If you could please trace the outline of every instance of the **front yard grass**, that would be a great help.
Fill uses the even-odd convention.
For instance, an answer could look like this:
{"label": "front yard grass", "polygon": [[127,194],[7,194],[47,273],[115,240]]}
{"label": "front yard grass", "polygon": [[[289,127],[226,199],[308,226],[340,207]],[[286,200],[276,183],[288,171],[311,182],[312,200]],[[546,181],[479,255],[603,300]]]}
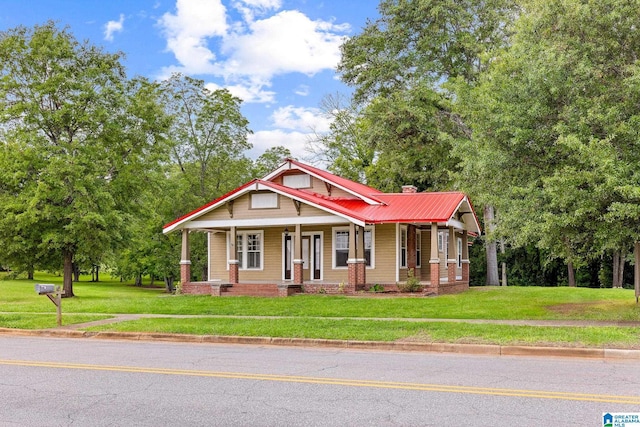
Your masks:
{"label": "front yard grass", "polygon": [[[118,314],[269,316],[287,318],[269,319],[235,318],[193,318],[189,319],[163,318],[144,319],[100,326],[91,329],[202,334],[318,338],[391,341],[398,340],[446,342],[466,342],[500,344],[532,344],[640,348],[640,327],[556,327],[416,321],[416,319],[574,320],[640,321],[640,306],[636,304],[633,290],[610,289],[523,287],[494,288],[486,287],[474,288],[462,294],[435,297],[407,296],[394,297],[376,296],[366,293],[355,296],[335,295],[302,295],[285,298],[182,296],[168,295],[162,287],[142,288],[110,280],[92,284],[83,278],[73,286],[76,297],[63,300],[63,325],[81,323]],[[38,283],[61,284],[61,277],[37,273],[36,280],[0,280],[0,327],[38,329],[55,327],[55,307],[46,297],[35,294],[33,284]]]}

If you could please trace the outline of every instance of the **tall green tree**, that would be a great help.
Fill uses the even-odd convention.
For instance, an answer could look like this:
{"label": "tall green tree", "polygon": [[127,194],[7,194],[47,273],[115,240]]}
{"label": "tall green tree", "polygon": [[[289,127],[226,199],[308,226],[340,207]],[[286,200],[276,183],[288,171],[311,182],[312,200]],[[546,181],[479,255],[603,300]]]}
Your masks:
{"label": "tall green tree", "polygon": [[516,246],[531,241],[568,264],[569,284],[574,285],[573,267],[587,262],[607,250],[628,250],[634,240],[638,240],[638,169],[640,165],[638,129],[639,117],[637,107],[640,97],[637,60],[640,38],[636,28],[640,15],[639,1],[587,0],[567,0],[545,1],[525,1],[510,47],[495,56],[490,68],[465,102],[469,120],[479,143],[480,158],[496,157],[497,161],[482,166],[492,172],[482,176],[498,178],[491,181],[499,194],[502,232],[507,233]]}
{"label": "tall green tree", "polygon": [[210,90],[205,87],[204,81],[180,74],[175,74],[163,83],[163,88],[166,111],[174,119],[168,135],[173,144],[172,160],[178,165],[190,187],[190,192],[194,195],[193,207],[198,206],[234,188],[251,177],[251,161],[244,156],[245,151],[252,147],[247,138],[250,133],[249,123],[240,110],[242,101],[225,89]]}
{"label": "tall green tree", "polygon": [[[63,268],[65,297],[73,297],[72,266],[76,253],[95,254],[118,244],[125,234],[130,213],[135,207],[136,195],[144,185],[146,171],[162,151],[160,132],[164,131],[163,112],[158,107],[157,92],[153,85],[143,80],[128,81],[120,61],[120,54],[112,54],[88,43],[77,41],[68,29],[59,29],[53,22],[31,28],[19,27],[0,33],[0,121],[5,131],[5,141],[9,141],[14,149],[9,153],[5,149],[3,162],[15,171],[29,164],[28,173],[18,174],[19,182],[13,182],[13,191],[19,187],[20,197],[10,208],[14,222],[10,228],[10,238],[23,240],[25,248],[37,247],[36,260],[39,253],[43,257],[58,256]],[[7,184],[0,184],[0,188],[7,190]]]}

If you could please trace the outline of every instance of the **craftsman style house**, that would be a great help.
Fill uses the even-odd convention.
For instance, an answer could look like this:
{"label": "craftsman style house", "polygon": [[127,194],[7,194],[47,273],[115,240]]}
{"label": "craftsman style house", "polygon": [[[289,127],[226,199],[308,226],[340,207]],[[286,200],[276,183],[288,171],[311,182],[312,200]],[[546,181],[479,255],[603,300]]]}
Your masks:
{"label": "craftsman style house", "polygon": [[[164,226],[164,233],[182,231],[181,287],[183,293],[219,295],[290,295],[297,292],[316,293],[352,293],[378,284],[389,290],[395,289],[411,275],[419,279],[424,292],[431,294],[453,293],[468,289],[469,282],[468,237],[480,232],[478,221],[468,197],[460,192],[418,193],[414,186],[405,186],[402,193],[385,193],[294,160],[288,159],[278,168],[261,179],[256,179]],[[190,282],[189,232],[205,232],[208,236],[208,281]]]}

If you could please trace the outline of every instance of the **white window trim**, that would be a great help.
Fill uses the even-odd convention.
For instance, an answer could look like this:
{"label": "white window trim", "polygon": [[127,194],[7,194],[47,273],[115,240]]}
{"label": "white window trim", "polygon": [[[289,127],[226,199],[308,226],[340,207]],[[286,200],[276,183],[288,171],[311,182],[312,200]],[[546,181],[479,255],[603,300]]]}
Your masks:
{"label": "white window trim", "polygon": [[[408,269],[408,230],[406,225],[400,225],[399,229],[398,238],[398,253],[399,269]],[[405,252],[405,263],[403,266],[402,259],[402,240],[404,234],[405,246],[404,248]]]}
{"label": "white window trim", "polygon": [[[260,271],[264,270],[264,230],[245,230],[236,232],[236,236],[243,236],[243,264],[238,266],[240,271]],[[247,268],[246,263],[248,258],[247,254],[246,234],[260,234],[260,268]],[[226,232],[226,243],[227,260],[231,259],[229,250],[230,242],[230,232]],[[228,262],[227,263],[227,270],[229,269]]]}
{"label": "white window trim", "polygon": [[457,267],[460,268],[462,267],[462,238],[458,237],[457,240],[457,252],[456,256],[457,262]]}
{"label": "white window trim", "polygon": [[[421,268],[422,247],[422,231],[418,229],[416,231],[416,268]],[[420,254],[420,256],[417,255]]]}
{"label": "white window trim", "polygon": [[[336,232],[341,231],[350,231],[350,227],[346,226],[342,226],[340,227],[332,227],[332,233],[331,237],[332,245],[332,269],[337,270],[344,270],[348,269],[348,266],[336,266],[336,237]],[[371,246],[370,253],[371,265],[367,265],[365,269],[375,269],[375,227],[371,226],[365,226],[365,231],[371,231]]]}

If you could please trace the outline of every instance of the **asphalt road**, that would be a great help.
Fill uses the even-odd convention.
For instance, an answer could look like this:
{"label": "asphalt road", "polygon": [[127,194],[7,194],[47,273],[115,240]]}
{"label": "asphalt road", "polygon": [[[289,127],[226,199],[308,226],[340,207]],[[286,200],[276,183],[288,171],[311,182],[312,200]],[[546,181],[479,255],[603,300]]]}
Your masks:
{"label": "asphalt road", "polygon": [[507,357],[367,351],[235,345],[121,341],[0,336],[0,426],[444,426],[547,426],[602,426],[602,412],[640,412],[640,361],[529,357]]}

